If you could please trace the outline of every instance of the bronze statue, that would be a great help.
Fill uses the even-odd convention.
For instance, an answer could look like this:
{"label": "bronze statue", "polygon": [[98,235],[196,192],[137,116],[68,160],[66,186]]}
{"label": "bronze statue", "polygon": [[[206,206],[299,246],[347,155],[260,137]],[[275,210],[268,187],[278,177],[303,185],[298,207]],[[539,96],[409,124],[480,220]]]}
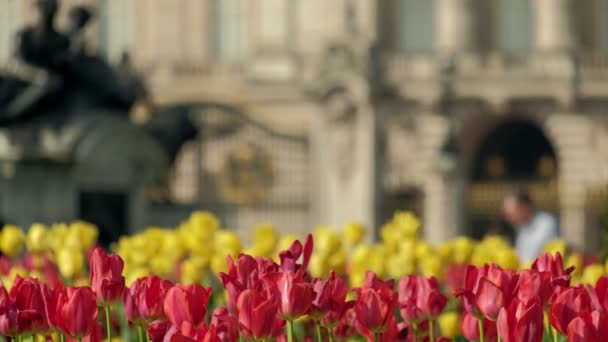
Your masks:
{"label": "bronze statue", "polygon": [[74,6],[69,13],[69,27],[67,32],[58,32],[54,24],[59,5],[58,0],[36,0],[36,6],[39,13],[39,21],[18,33],[16,57],[21,61],[27,71],[21,80],[9,76],[0,77],[0,125],[5,125],[26,120],[43,112],[67,115],[85,109],[104,108],[120,113],[128,113],[135,101],[135,91],[130,88],[124,77],[120,77],[115,69],[98,56],[87,54],[83,35],[86,27],[93,17],[93,12],[85,6]]}

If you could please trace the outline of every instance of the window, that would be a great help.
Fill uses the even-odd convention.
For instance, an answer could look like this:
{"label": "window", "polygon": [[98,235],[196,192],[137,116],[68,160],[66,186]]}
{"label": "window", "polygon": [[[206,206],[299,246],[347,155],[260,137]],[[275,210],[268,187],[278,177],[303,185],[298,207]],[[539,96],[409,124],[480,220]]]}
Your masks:
{"label": "window", "polygon": [[132,4],[131,0],[123,0],[119,1],[111,0],[98,0],[98,22],[99,26],[98,33],[98,47],[101,54],[112,61],[118,61],[123,53],[130,50],[132,41],[132,29],[133,19]]}
{"label": "window", "polygon": [[9,60],[13,54],[14,48],[14,38],[19,28],[19,8],[18,4],[21,0],[0,0],[0,67],[9,61]]}
{"label": "window", "polygon": [[505,50],[528,50],[532,48],[533,42],[533,5],[531,0],[499,0],[498,12],[499,20],[498,48]]}
{"label": "window", "polygon": [[244,9],[246,2],[243,0],[214,0],[212,11],[212,27],[211,31],[213,35],[212,40],[212,50],[216,59],[229,62],[238,60],[243,56],[245,48],[244,35],[245,22]]}
{"label": "window", "polygon": [[395,21],[396,31],[396,42],[397,48],[401,51],[423,51],[432,50],[434,46],[435,26],[435,0],[395,0],[397,2],[394,14],[398,15]]}

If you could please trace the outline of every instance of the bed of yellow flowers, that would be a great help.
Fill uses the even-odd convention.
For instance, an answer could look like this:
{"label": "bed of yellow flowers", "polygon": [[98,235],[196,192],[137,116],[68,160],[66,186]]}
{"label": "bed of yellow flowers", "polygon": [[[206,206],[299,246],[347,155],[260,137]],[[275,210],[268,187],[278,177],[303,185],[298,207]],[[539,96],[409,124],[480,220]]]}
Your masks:
{"label": "bed of yellow flowers", "polygon": [[[411,212],[397,212],[392,219],[380,228],[379,241],[371,242],[369,229],[357,223],[347,223],[342,227],[320,226],[313,230],[314,250],[308,267],[312,277],[327,277],[331,270],[347,278],[352,288],[362,286],[367,271],[373,271],[378,277],[397,279],[407,274],[417,274],[435,278],[447,285],[460,273],[458,269],[450,271],[451,266],[471,264],[478,266],[495,263],[505,269],[517,270],[528,266],[520,263],[516,252],[503,237],[490,236],[478,241],[465,237],[458,237],[435,246],[420,238],[421,222]],[[149,227],[134,235],[123,236],[110,247],[124,260],[124,273],[127,287],[138,278],[151,274],[185,283],[209,283],[219,272],[227,272],[226,254],[236,259],[240,253],[277,259],[277,251],[288,249],[294,240],[304,238],[296,235],[279,235],[273,224],[264,224],[251,228],[251,243],[246,245],[235,231],[222,227],[219,219],[210,212],[196,212],[174,229]],[[65,282],[76,285],[87,283],[86,254],[97,244],[98,232],[95,226],[85,222],[77,221],[69,224],[60,223],[49,226],[34,224],[25,233],[21,228],[11,225],[4,226],[0,234],[0,251],[10,258],[17,258],[27,251],[33,255],[50,255]],[[582,255],[567,252],[565,241],[557,240],[546,245],[546,251],[552,253],[558,252],[565,256],[565,267],[574,266],[573,283],[593,284],[602,276],[607,274],[608,265],[596,263],[585,265]],[[459,335],[460,315],[455,311],[448,310],[437,320],[441,330],[447,337]],[[1,279],[5,287],[10,288],[17,274],[43,278],[44,275],[13,265],[7,275],[3,275]]]}

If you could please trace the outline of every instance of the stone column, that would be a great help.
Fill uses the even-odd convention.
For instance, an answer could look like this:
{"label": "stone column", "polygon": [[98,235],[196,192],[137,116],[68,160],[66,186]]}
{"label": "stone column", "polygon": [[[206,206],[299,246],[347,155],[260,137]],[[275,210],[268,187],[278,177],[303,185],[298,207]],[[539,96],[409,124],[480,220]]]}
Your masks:
{"label": "stone column", "polygon": [[436,46],[440,51],[447,52],[453,52],[471,50],[475,48],[477,44],[476,38],[475,11],[475,0],[437,0],[436,5],[436,18],[435,20],[436,30],[435,34]]}
{"label": "stone column", "polygon": [[533,0],[534,9],[535,45],[538,50],[563,50],[575,47],[575,40],[574,29],[572,21],[574,17],[572,14],[572,0]]}
{"label": "stone column", "polygon": [[591,177],[595,157],[592,153],[593,139],[594,135],[592,131],[593,125],[587,118],[577,113],[566,113],[562,114],[553,114],[545,124],[547,130],[551,137],[557,152],[559,171],[560,215],[560,227],[562,237],[572,246],[577,249],[586,250],[593,247],[598,238],[593,236],[597,231],[590,220],[586,198],[588,186],[588,181]]}
{"label": "stone column", "polygon": [[318,218],[318,223],[331,225],[340,228],[348,221],[354,221],[365,225],[371,232],[375,227],[376,192],[377,186],[376,169],[378,165],[375,159],[377,155],[375,151],[376,131],[375,118],[372,107],[358,96],[349,92],[332,95],[317,121],[312,134],[312,157],[316,164],[314,168],[316,172],[314,179],[315,187],[312,202],[314,206],[314,211]]}
{"label": "stone column", "polygon": [[464,178],[459,172],[451,175],[446,175],[439,173],[432,173],[426,180],[424,190],[425,195],[423,224],[424,238],[433,244],[437,244],[455,237],[462,234],[462,224],[464,209]]}

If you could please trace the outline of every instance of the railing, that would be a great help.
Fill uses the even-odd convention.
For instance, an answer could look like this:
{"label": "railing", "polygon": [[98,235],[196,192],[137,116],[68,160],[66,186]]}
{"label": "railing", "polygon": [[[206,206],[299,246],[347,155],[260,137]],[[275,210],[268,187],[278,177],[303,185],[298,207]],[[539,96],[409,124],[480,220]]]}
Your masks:
{"label": "railing", "polygon": [[[574,78],[579,71],[581,77],[593,79],[608,79],[608,52],[594,52],[582,51],[574,54],[534,52],[495,52],[475,54],[462,54],[454,57],[452,61],[456,76],[460,78],[476,78],[483,79],[499,77],[505,79],[519,78],[568,79]],[[383,59],[384,73],[388,81],[397,81],[405,79],[424,80],[440,79],[442,58],[438,55],[429,53],[430,54],[386,54]]]}

